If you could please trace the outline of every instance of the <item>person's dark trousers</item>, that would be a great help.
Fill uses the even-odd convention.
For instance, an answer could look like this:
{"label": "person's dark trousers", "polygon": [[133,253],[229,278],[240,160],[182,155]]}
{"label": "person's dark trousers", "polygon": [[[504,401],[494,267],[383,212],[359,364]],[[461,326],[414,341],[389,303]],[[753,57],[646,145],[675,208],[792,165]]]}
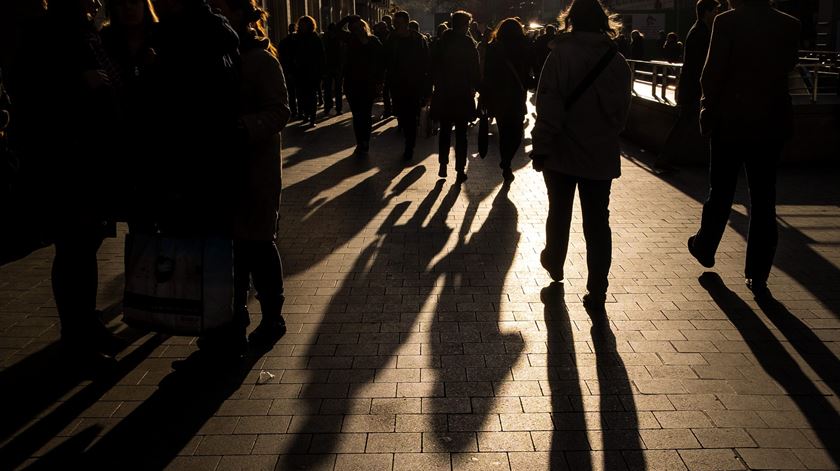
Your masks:
{"label": "person's dark trousers", "polygon": [[372,110],[374,97],[368,94],[348,92],[348,99],[353,119],[353,124],[356,142],[363,150],[367,150],[369,145],[372,129]]}
{"label": "person's dark trousers", "polygon": [[383,87],[382,91],[383,105],[383,116],[386,117],[391,116],[393,113],[392,100],[390,90],[390,88],[387,83]]}
{"label": "person's dark trousers", "polygon": [[[281,318],[284,299],[283,269],[281,259],[276,244],[272,241],[255,241],[235,240],[234,245],[234,278],[235,282],[234,305],[240,315],[247,312],[247,304],[251,279],[254,285],[261,308],[263,320],[276,321]],[[250,321],[244,316],[237,320],[247,326]]]}
{"label": "person's dark trousers", "polygon": [[55,237],[55,254],[52,267],[52,288],[57,309],[61,324],[61,336],[69,340],[76,340],[93,335],[96,322],[100,322],[96,316],[96,302],[98,286],[98,271],[97,252],[104,238],[103,225],[97,221],[76,221],[72,223],[62,223]]}
{"label": "person's dark trousers", "polygon": [[317,107],[317,97],[320,81],[316,80],[310,80],[308,81],[302,81],[298,83],[297,91],[298,97],[298,107],[303,119],[310,122],[315,122]]}
{"label": "person's dark trousers", "polygon": [[439,162],[442,167],[448,165],[452,131],[454,126],[455,134],[455,146],[456,172],[464,172],[466,166],[468,146],[467,135],[468,125],[467,121],[454,122],[445,120],[441,120],[439,135]]}
{"label": "person's dark trousers", "polygon": [[413,152],[416,144],[417,126],[420,107],[420,102],[418,98],[414,97],[394,97],[394,106],[399,125],[404,133],[405,141],[405,149],[407,153]]}
{"label": "person's dark trousers", "polygon": [[778,229],[776,219],[776,168],[781,156],[782,144],[778,139],[770,139],[766,136],[713,136],[711,140],[711,154],[709,176],[709,193],[703,207],[701,225],[694,241],[694,248],[702,255],[714,257],[729,219],[740,170],[745,169],[749,188],[750,204],[750,217],[745,268],[745,277],[760,282],[766,282],[772,266],[778,240]]}
{"label": "person's dark trousers", "polygon": [[510,169],[512,160],[520,146],[524,135],[523,120],[522,116],[501,116],[496,118],[499,134],[499,144],[501,160],[500,164],[500,168],[505,169]]}
{"label": "person's dark trousers", "polygon": [[567,256],[575,193],[576,187],[579,193],[585,242],[588,274],[587,289],[590,293],[597,295],[605,295],[608,287],[608,277],[611,264],[612,241],[609,220],[609,207],[611,180],[594,180],[581,178],[547,170],[543,170],[543,174],[548,194],[549,208],[546,224],[546,256],[553,265],[562,267]]}
{"label": "person's dark trousers", "polygon": [[340,76],[335,74],[331,74],[326,76],[324,80],[324,109],[327,113],[334,108],[339,113],[341,113],[343,108],[342,97],[343,93],[342,80]]}
{"label": "person's dark trousers", "polygon": [[[287,86],[289,105],[290,111],[292,117],[298,116],[299,112],[298,104],[297,91],[297,85],[295,77],[291,73],[287,73],[285,76]],[[285,68],[284,71],[285,74]]]}

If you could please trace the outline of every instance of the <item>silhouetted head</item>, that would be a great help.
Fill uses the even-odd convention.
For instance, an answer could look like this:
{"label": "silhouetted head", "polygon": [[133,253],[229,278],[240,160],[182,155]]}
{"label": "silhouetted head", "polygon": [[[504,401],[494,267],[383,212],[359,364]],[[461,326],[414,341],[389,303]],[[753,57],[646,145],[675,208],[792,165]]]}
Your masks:
{"label": "silhouetted head", "polygon": [[391,16],[389,15],[384,15],[381,20],[389,29],[393,27],[393,21]]}
{"label": "silhouetted head", "polygon": [[112,27],[124,28],[149,27],[158,21],[154,8],[150,0],[111,0],[107,5],[106,11]]}
{"label": "silhouetted head", "polygon": [[401,35],[407,34],[409,30],[410,16],[407,11],[402,10],[395,13],[393,19],[393,27],[396,32]]}
{"label": "silhouetted head", "polygon": [[306,15],[299,18],[297,24],[297,29],[299,33],[304,34],[309,33],[313,33],[317,31],[317,24],[314,18],[310,16]]}
{"label": "silhouetted head", "polygon": [[254,44],[255,42],[259,43],[277,58],[277,51],[268,38],[267,25],[266,25],[268,14],[257,2],[257,0],[210,0],[210,5],[220,11],[228,20],[242,41],[243,45],[247,43]]}
{"label": "silhouetted head", "polygon": [[466,34],[469,30],[470,25],[472,21],[472,15],[466,11],[460,10],[452,13],[450,23],[451,26],[454,31],[462,34]]}
{"label": "silhouetted head", "polygon": [[448,27],[446,23],[442,23],[438,25],[436,32],[436,36],[439,37],[447,30],[448,30]]}
{"label": "silhouetted head", "polygon": [[523,25],[519,21],[514,18],[507,18],[501,22],[493,33],[491,42],[494,43],[510,44],[525,39],[525,34]]}
{"label": "silhouetted head", "polygon": [[545,34],[551,36],[555,35],[557,31],[557,27],[552,24],[548,24],[545,28]]}
{"label": "silhouetted head", "polygon": [[644,35],[638,30],[633,30],[631,33],[631,40],[635,42],[636,41],[642,40],[644,39]]}
{"label": "silhouetted head", "polygon": [[603,33],[613,38],[619,33],[621,27],[621,23],[616,15],[609,13],[599,0],[573,0],[572,4],[561,14],[559,19],[564,31],[583,32],[590,32]]}
{"label": "silhouetted head", "polygon": [[710,26],[711,26],[713,20],[719,11],[720,7],[720,3],[716,0],[699,0],[696,4],[696,17],[697,21],[703,22]]}
{"label": "silhouetted head", "polygon": [[411,20],[408,26],[409,30],[411,30],[419,33],[420,31],[420,23],[415,20]]}
{"label": "silhouetted head", "polygon": [[291,25],[290,23],[287,30],[290,35],[295,33],[296,31],[296,24],[292,23]]}
{"label": "silhouetted head", "polygon": [[60,22],[65,22],[65,24],[77,24],[77,22],[92,24],[102,6],[101,0],[49,0],[48,5],[47,14],[52,18]]}
{"label": "silhouetted head", "polygon": [[350,32],[354,35],[358,37],[366,37],[372,33],[368,24],[365,20],[358,16],[352,16],[348,22],[348,28]]}

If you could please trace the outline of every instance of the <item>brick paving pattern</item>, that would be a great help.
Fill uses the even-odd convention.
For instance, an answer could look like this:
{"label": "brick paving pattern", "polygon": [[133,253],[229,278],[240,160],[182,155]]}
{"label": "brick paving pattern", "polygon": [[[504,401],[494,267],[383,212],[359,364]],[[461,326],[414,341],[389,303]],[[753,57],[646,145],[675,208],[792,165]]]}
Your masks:
{"label": "brick paving pattern", "polygon": [[[704,168],[692,168],[663,179],[648,171],[649,155],[627,144],[622,177],[613,185],[611,213],[614,254],[606,318],[593,317],[582,307],[586,269],[579,213],[575,217],[564,290],[553,287],[539,263],[547,207],[544,185],[522,152],[515,159],[516,181],[503,186],[495,142],[487,159],[470,158],[466,184],[437,180],[436,140],[422,138],[411,166],[400,162],[402,140],[393,121],[376,128],[369,160],[352,157],[352,133],[348,114],[306,131],[293,124],[285,134],[283,206],[279,244],[285,262],[288,333],[267,355],[248,357],[240,370],[192,374],[171,369],[171,362],[195,352],[195,338],[161,336],[132,330],[121,323],[122,238],[107,240],[100,252],[100,303],[112,328],[133,342],[120,356],[119,374],[93,380],[78,376],[61,358],[56,312],[49,283],[51,247],[0,269],[0,469],[67,467],[73,460],[110,469],[444,470],[729,469],[836,469],[840,463],[840,320],[840,190],[837,170],[785,168],[779,178],[780,250],[770,283],[775,300],[756,302],[742,283],[747,221],[743,184],[713,272],[708,274],[686,254],[685,239],[697,228],[706,182]],[[275,375],[264,384],[259,379],[261,370]]]}

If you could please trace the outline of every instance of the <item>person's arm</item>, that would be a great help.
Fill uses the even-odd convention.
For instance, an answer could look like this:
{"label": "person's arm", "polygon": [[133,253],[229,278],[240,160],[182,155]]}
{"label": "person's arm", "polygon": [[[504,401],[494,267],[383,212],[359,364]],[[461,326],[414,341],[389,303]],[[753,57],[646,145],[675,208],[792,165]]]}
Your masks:
{"label": "person's arm", "polygon": [[240,122],[247,133],[248,141],[252,143],[264,141],[281,131],[288,122],[290,115],[286,82],[279,62],[267,51],[254,56],[253,63],[247,66],[253,69],[247,74],[257,78],[255,94],[259,101],[256,111],[240,116]]}
{"label": "person's arm", "polygon": [[713,24],[709,49],[700,79],[702,90],[702,113],[701,126],[703,134],[708,135],[712,132],[717,120],[716,114],[723,87],[727,78],[727,67],[732,51],[731,34],[729,25],[731,13],[724,13],[716,18]]}
{"label": "person's arm", "polygon": [[534,168],[538,171],[542,170],[544,159],[555,151],[553,143],[555,137],[561,130],[565,115],[564,97],[560,89],[560,81],[561,65],[556,53],[552,52],[545,61],[537,88],[536,104],[537,118],[532,133],[532,141],[533,149],[531,157],[534,161]]}

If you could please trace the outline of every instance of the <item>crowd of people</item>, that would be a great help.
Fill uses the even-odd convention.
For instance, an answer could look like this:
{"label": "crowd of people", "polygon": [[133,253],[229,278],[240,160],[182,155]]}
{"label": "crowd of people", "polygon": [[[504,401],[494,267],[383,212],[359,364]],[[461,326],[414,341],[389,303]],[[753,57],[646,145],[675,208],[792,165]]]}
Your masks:
{"label": "crowd of people", "polygon": [[[473,21],[469,12],[457,11],[428,38],[404,10],[372,26],[359,16],[348,16],[320,35],[314,18],[302,16],[275,48],[265,29],[266,12],[253,0],[110,0],[105,28],[98,28],[99,0],[52,1],[28,38],[8,82],[12,104],[11,141],[35,179],[29,182],[45,209],[55,246],[52,280],[64,344],[86,361],[109,363],[118,344],[96,312],[97,251],[104,237],[114,234],[114,221],[127,221],[131,232],[204,236],[218,233],[233,240],[236,320],[227,328],[201,336],[200,349],[213,355],[239,356],[251,345],[269,347],[285,334],[282,262],[276,244],[281,188],[281,132],[291,119],[317,126],[319,110],[341,114],[345,95],[352,115],[357,157],[364,158],[370,151],[373,103],[381,98],[386,116],[395,115],[405,141],[403,160],[413,160],[420,112],[425,106],[439,126],[438,177],[446,179],[454,129],[456,183],[467,180],[468,127],[484,112],[498,124],[500,165],[505,182],[515,179],[510,164],[521,145],[529,91],[536,95],[537,118],[533,132],[533,166],[543,174],[548,195],[547,242],[539,260],[555,281],[563,280],[575,191],[580,195],[588,270],[586,305],[599,306],[606,302],[611,256],[609,206],[611,182],[620,176],[620,135],[630,110],[632,75],[623,50],[620,22],[597,0],[575,0],[560,16],[560,26],[549,25],[537,36],[528,34],[519,18],[507,18],[491,30]],[[679,103],[685,119],[694,119],[712,141],[711,189],[698,233],[689,240],[688,250],[703,266],[711,267],[728,215],[739,165],[747,165],[753,207],[745,274],[756,291],[765,289],[775,249],[774,171],[760,159],[780,154],[782,139],[789,131],[790,100],[785,81],[796,60],[798,23],[761,0],[730,0],[736,9],[720,17],[717,0],[698,0],[697,21],[687,37]],[[261,324],[246,339],[247,302],[252,280],[262,309]],[[729,57],[742,57],[762,74],[744,70]],[[676,59],[676,36],[662,43]]]}

